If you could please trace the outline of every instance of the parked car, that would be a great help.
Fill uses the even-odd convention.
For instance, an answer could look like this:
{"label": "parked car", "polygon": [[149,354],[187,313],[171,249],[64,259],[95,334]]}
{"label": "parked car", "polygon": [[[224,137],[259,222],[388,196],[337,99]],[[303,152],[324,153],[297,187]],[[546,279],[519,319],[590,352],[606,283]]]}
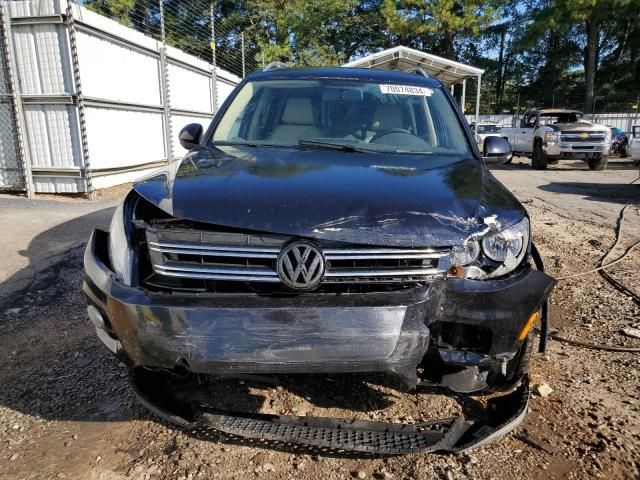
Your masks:
{"label": "parked car", "polygon": [[[511,150],[504,138],[487,137],[481,154],[457,104],[440,82],[420,74],[347,68],[278,69],[248,75],[228,98],[205,133],[199,124],[187,125],[180,133],[181,144],[189,151],[185,158],[137,182],[116,210],[109,232],[94,230],[84,260],[88,314],[102,342],[130,367],[132,384],[140,400],[155,413],[188,429],[210,428],[246,437],[299,442],[328,448],[385,453],[464,450],[494,440],[522,422],[529,401],[527,370],[532,345],[531,326],[543,313],[554,280],[545,274],[531,239],[530,219],[522,205],[488,170],[485,164],[505,162]],[[230,411],[212,407],[205,388],[216,375],[295,374],[306,383],[318,375],[381,371],[374,379],[407,389],[440,388],[443,393],[510,392],[488,400],[487,412],[476,418],[458,418],[406,425],[312,417],[282,417]]]}
{"label": "parked car", "polygon": [[619,128],[610,126],[612,139],[611,144],[611,153],[616,154],[623,158],[628,156],[627,148],[628,146],[628,138],[626,134]]}
{"label": "parked car", "polygon": [[581,112],[573,110],[551,109],[528,111],[521,120],[519,127],[506,127],[502,129],[502,136],[510,142],[515,154],[531,157],[533,169],[541,170],[563,159],[578,159],[585,160],[591,170],[602,170],[606,168],[611,149],[611,130],[603,125],[593,124],[583,120]]}
{"label": "parked car", "polygon": [[501,126],[495,123],[489,122],[479,123],[476,133],[475,121],[469,125],[472,131],[476,136],[477,144],[481,150],[485,139],[489,136],[496,136],[500,137],[502,128]]}
{"label": "parked car", "polygon": [[632,134],[631,139],[628,146],[628,153],[632,160],[638,165],[640,165],[640,125],[632,126]]}

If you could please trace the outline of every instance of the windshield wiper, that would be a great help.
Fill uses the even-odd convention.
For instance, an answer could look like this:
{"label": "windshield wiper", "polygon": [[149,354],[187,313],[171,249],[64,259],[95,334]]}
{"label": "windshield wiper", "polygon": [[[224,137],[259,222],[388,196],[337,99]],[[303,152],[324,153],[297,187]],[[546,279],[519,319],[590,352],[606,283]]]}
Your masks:
{"label": "windshield wiper", "polygon": [[368,149],[360,147],[350,144],[346,144],[329,142],[309,140],[300,140],[297,144],[301,147],[320,148],[336,150],[344,151],[348,152],[369,153],[381,153],[374,150]]}

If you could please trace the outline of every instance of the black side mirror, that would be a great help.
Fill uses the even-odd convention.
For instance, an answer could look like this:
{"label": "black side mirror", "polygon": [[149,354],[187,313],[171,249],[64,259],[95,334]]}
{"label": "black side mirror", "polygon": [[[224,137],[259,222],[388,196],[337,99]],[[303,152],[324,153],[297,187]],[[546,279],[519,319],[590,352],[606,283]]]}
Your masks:
{"label": "black side mirror", "polygon": [[520,121],[520,128],[527,128],[527,123],[525,119],[526,118],[522,118]]}
{"label": "black side mirror", "polygon": [[190,150],[198,146],[202,137],[203,129],[202,125],[195,123],[186,125],[180,132],[179,137],[180,144],[187,150]]}
{"label": "black side mirror", "polygon": [[502,137],[490,136],[484,139],[483,146],[483,159],[486,164],[501,164],[509,161],[512,157],[512,148],[509,142]]}

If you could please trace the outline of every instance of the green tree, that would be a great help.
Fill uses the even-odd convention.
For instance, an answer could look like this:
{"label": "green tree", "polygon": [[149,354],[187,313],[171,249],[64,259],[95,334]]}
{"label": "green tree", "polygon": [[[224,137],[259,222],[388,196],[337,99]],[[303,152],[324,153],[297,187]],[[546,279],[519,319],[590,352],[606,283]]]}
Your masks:
{"label": "green tree", "polygon": [[[573,29],[577,28],[583,39],[583,48],[582,63],[584,75],[584,112],[593,111],[597,71],[600,61],[602,46],[601,40],[606,24],[612,22],[618,27],[621,23],[625,23],[625,18],[635,13],[636,25],[638,20],[638,11],[640,7],[637,0],[553,0],[544,8],[537,13],[530,28],[530,35],[541,37],[550,31],[558,32],[559,35],[567,36]],[[633,30],[629,28],[627,32]]]}
{"label": "green tree", "polygon": [[482,29],[496,20],[500,11],[499,2],[488,0],[384,0],[383,12],[389,31],[397,36],[397,42],[434,53],[452,59],[456,58],[455,42],[460,35],[479,35]]}

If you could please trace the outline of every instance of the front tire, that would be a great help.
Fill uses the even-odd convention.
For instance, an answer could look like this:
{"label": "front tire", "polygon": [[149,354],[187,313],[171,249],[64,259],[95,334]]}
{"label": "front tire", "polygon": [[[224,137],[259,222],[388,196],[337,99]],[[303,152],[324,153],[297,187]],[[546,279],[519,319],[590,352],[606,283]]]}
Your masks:
{"label": "front tire", "polygon": [[545,170],[548,165],[548,158],[542,147],[542,144],[540,140],[536,140],[534,144],[532,159],[532,165],[533,169],[538,170]]}
{"label": "front tire", "polygon": [[599,171],[601,171],[605,169],[607,165],[608,161],[608,157],[601,157],[599,158],[589,158],[588,161],[588,165],[590,170]]}

